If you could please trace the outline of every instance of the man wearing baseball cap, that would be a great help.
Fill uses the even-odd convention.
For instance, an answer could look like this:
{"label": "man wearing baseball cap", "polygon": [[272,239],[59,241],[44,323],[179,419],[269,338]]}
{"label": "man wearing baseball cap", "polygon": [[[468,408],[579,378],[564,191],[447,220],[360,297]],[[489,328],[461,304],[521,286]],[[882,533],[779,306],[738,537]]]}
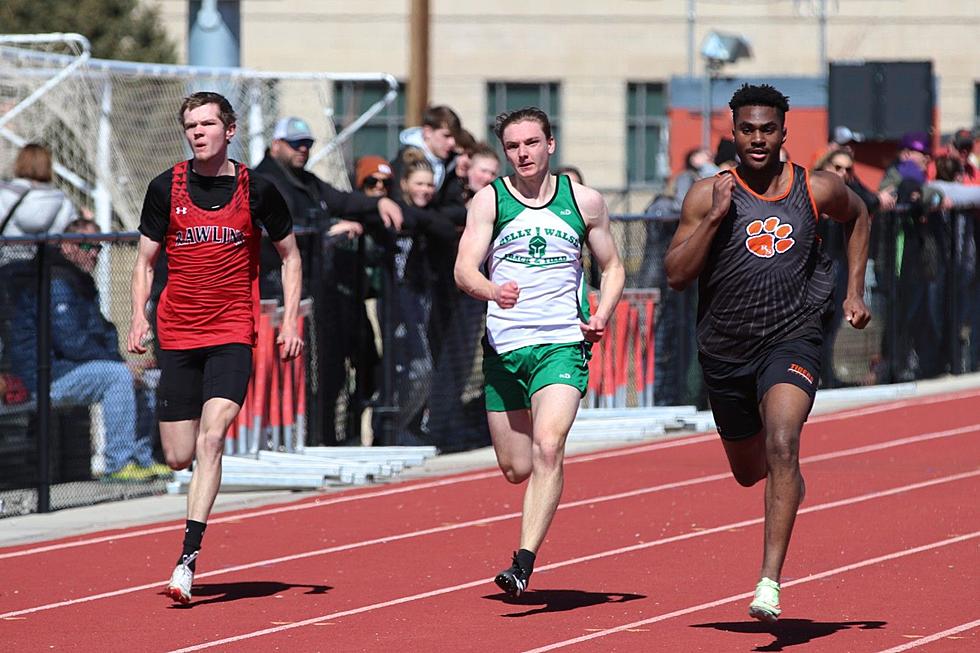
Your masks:
{"label": "man wearing baseball cap", "polygon": [[309,123],[297,116],[283,117],[275,125],[270,146],[264,158],[254,170],[260,174],[267,176],[275,185],[286,200],[296,226],[318,226],[324,219],[344,217],[351,218],[369,224],[380,219],[387,228],[401,229],[402,220],[401,210],[392,200],[370,198],[359,192],[346,192],[335,188],[305,168],[315,141],[314,135]]}
{"label": "man wearing baseball cap", "polygon": [[[348,192],[337,189],[305,168],[316,139],[310,124],[300,117],[288,116],[276,121],[272,135],[272,142],[255,171],[273,183],[285,200],[295,226],[317,228],[322,234],[331,233],[330,228],[349,220],[361,223],[368,229],[372,227],[400,230],[403,222],[402,210],[394,201],[386,197],[369,196],[359,191]],[[343,320],[330,307],[339,305],[337,294],[336,248],[331,244],[323,250],[321,275],[326,275],[326,283],[312,288],[307,278],[304,283],[304,295],[314,295],[319,342],[335,343],[345,336]],[[324,436],[328,442],[335,438],[334,410],[338,388],[337,371],[343,364],[336,361],[343,353],[340,347],[319,347],[318,381],[321,392]],[[263,297],[274,296],[279,278],[277,260],[264,246],[261,258],[260,292]]]}

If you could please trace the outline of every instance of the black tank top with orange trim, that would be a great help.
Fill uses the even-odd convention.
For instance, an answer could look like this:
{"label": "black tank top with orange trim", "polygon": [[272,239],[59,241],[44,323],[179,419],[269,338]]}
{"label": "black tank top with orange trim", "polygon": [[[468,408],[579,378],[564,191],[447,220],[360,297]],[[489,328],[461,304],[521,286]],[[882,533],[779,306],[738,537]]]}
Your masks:
{"label": "black tank top with orange trim", "polygon": [[697,334],[700,353],[716,359],[738,363],[750,361],[769,346],[798,336],[830,307],[833,285],[832,263],[823,253],[817,230],[818,213],[810,191],[808,173],[800,166],[791,163],[791,178],[787,190],[778,196],[766,197],[753,192],[736,174],[730,210],[719,226],[700,277]]}

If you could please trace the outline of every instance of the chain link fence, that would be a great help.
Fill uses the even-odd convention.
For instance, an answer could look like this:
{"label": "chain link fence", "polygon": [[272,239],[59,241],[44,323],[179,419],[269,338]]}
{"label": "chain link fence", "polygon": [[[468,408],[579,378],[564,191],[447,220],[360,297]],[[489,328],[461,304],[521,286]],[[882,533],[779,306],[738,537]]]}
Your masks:
{"label": "chain link fence", "polygon": [[[338,239],[310,229],[297,233],[304,258],[304,294],[309,308],[303,326],[308,347],[301,366],[275,372],[264,381],[262,399],[243,410],[249,421],[232,428],[228,453],[248,454],[239,434],[252,433],[259,448],[289,447],[278,434],[292,426],[298,445],[429,444],[451,452],[490,444],[484,412],[481,364],[485,306],[457,291],[452,281],[450,256],[411,234]],[[117,474],[123,466],[162,460],[154,409],[157,372],[152,353],[138,358],[124,352],[130,309],[130,277],[136,251],[137,233],[0,238],[0,517],[164,492],[165,477]],[[842,323],[839,309],[826,336],[822,388],[887,383],[977,370],[980,354],[977,334],[980,288],[975,270],[978,237],[975,212],[922,213],[911,206],[874,217],[865,298],[874,315],[869,327],[859,332]],[[695,353],[696,287],[680,293],[667,288],[662,259],[677,227],[677,215],[615,216],[612,226],[627,272],[627,290],[602,342],[594,348],[586,407],[706,404]],[[837,308],[847,283],[842,228],[825,220],[821,225],[824,246],[838,266]],[[265,264],[261,278],[264,298],[279,298],[278,268]],[[597,288],[599,276],[586,255],[586,276]],[[74,323],[103,334],[101,340],[82,339],[83,330]],[[77,267],[81,256],[97,259],[90,271]],[[157,273],[152,297],[158,297],[166,277]],[[51,343],[45,356],[38,342]],[[92,359],[91,350],[108,352]]]}

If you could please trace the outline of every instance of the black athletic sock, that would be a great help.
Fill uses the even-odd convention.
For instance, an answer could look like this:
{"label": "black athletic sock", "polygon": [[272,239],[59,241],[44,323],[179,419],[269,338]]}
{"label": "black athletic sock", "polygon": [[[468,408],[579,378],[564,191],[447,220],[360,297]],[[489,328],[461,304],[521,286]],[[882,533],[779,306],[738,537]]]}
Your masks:
{"label": "black athletic sock", "polygon": [[[196,551],[200,550],[205,529],[207,525],[204,523],[192,520],[187,520],[186,522],[182,553],[180,559],[178,559],[177,564],[181,563],[184,557],[189,555]],[[195,571],[196,565],[196,559],[187,566],[193,571]]]}
{"label": "black athletic sock", "polygon": [[533,571],[534,563],[537,554],[525,549],[519,549],[516,554],[516,560],[518,565],[525,571],[529,577]]}

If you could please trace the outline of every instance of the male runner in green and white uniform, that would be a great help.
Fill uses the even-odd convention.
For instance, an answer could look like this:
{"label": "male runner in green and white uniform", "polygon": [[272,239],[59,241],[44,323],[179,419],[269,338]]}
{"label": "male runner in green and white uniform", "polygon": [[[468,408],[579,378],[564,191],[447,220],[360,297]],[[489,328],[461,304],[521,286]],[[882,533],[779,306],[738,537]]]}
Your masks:
{"label": "male runner in green and white uniform", "polygon": [[[508,481],[517,484],[527,480],[519,550],[513,555],[513,565],[496,576],[495,582],[511,596],[518,596],[526,589],[536,555],[558,506],[563,484],[563,446],[588,383],[588,343],[599,341],[621,295],[626,278],[610,230],[608,211],[600,192],[549,173],[549,159],[556,149],[548,115],[533,106],[499,115],[494,129],[516,174],[498,179],[473,197],[454,269],[458,287],[472,296],[489,302],[484,366],[488,422],[499,465]],[[587,243],[602,272],[599,301],[595,315],[588,316],[581,261],[582,243]],[[487,262],[489,279],[479,270]]]}

